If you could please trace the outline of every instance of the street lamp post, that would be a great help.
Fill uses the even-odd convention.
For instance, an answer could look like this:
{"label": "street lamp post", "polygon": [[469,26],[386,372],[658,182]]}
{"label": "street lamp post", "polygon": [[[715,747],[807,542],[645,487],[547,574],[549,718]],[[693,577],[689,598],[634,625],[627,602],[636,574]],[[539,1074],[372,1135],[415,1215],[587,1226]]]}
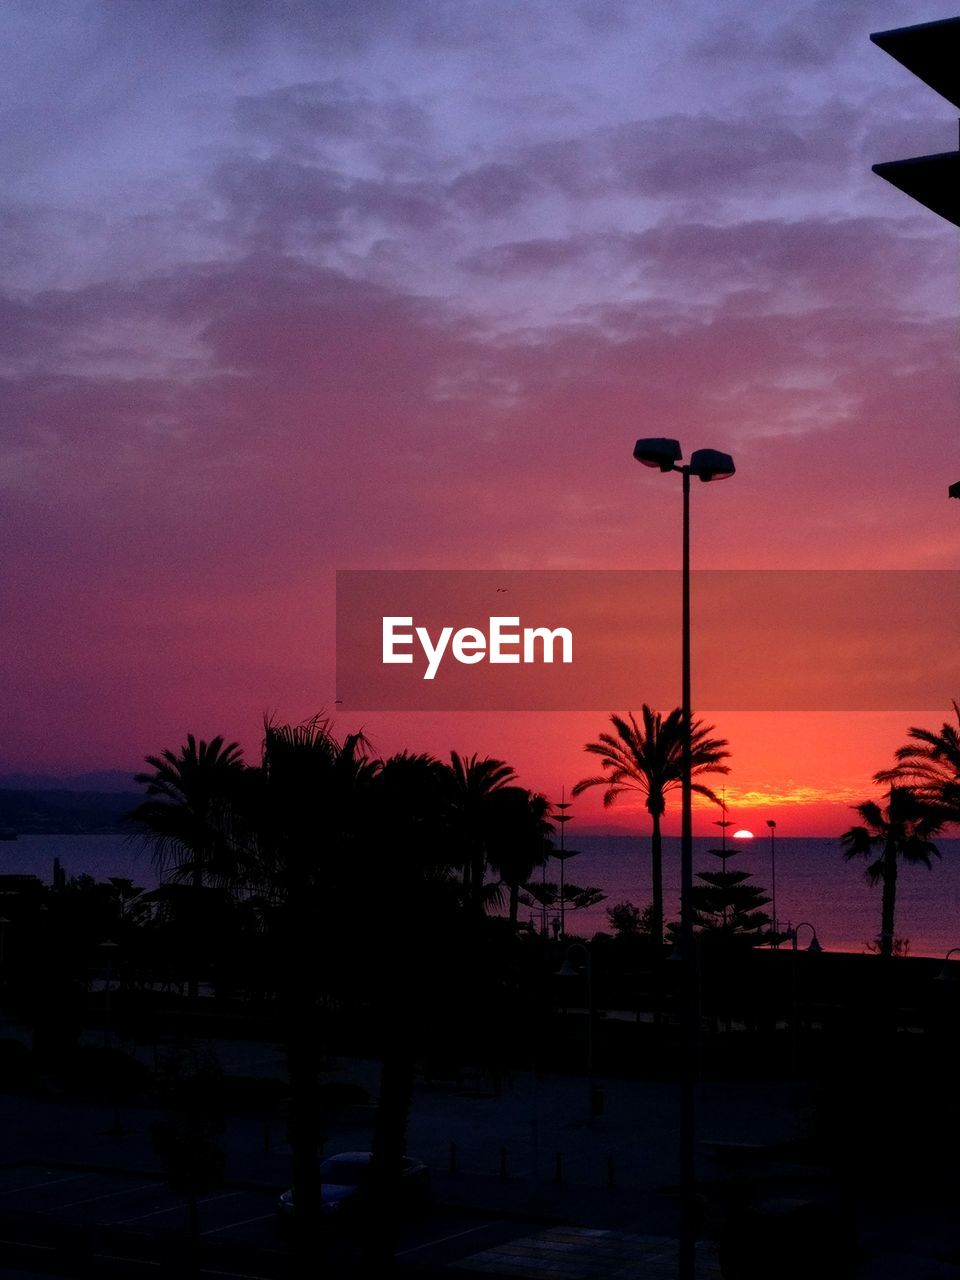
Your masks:
{"label": "street lamp post", "polygon": [[958,980],[958,962],[951,960],[951,957],[960,952],[960,947],[953,947],[945,954],[943,966],[937,976],[937,980],[954,982]]}
{"label": "street lamp post", "polygon": [[105,960],[106,970],[104,985],[104,1013],[103,1044],[106,1048],[112,1041],[112,1020],[111,997],[114,955],[118,947],[117,943],[111,940],[107,940],[99,944],[99,949],[103,954]]}
{"label": "street lamp post", "polygon": [[792,947],[791,973],[792,1001],[791,1034],[791,1052],[792,1074],[797,1075],[799,1056],[799,1009],[797,964],[798,936],[800,928],[810,928],[812,936],[806,950],[808,954],[820,954],[823,950],[815,928],[810,922],[801,922],[794,926],[788,925],[788,932]]}
{"label": "street lamp post", "polygon": [[792,926],[790,930],[790,936],[794,954],[798,949],[798,931],[805,927],[810,929],[812,933],[811,939],[806,949],[810,954],[817,954],[821,953],[823,949],[814,926],[808,922],[799,922],[796,926]]}
{"label": "street lamp post", "polygon": [[594,1021],[595,1015],[592,958],[590,947],[586,944],[574,942],[567,946],[561,967],[555,976],[566,978],[579,976],[580,971],[572,964],[572,956],[575,951],[581,952],[584,958],[587,987],[588,1022],[587,1027],[587,1073],[589,1114],[593,1115],[595,1108],[595,1096],[593,1075],[594,1063]]}
{"label": "street lamp post", "polygon": [[695,475],[703,482],[726,478],[736,473],[731,456],[709,448],[694,451],[688,464],[681,464],[682,452],[679,442],[673,439],[649,438],[637,440],[632,456],[643,465],[665,472],[679,471],[682,478],[682,716],[684,730],[681,751],[681,935],[683,1035],[680,1111],[680,1158],[681,1212],[678,1280],[695,1280],[696,1200],[695,1155],[696,1112],[696,1083],[699,1031],[696,986],[693,902],[692,809],[692,716],[690,642],[690,476]]}
{"label": "street lamp post", "polygon": [[776,880],[775,857],[775,833],[777,824],[775,820],[767,820],[770,836],[771,880],[771,896],[772,918],[773,946],[779,948],[777,911],[776,902]]}

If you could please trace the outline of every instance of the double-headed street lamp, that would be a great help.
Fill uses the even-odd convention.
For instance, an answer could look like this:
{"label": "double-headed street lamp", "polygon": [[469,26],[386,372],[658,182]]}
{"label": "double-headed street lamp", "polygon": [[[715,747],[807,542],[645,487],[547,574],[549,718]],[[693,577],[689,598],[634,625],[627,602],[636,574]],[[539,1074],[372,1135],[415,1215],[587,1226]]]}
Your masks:
{"label": "double-headed street lamp", "polygon": [[683,1037],[681,1084],[680,1151],[681,1211],[679,1262],[679,1280],[694,1280],[696,1227],[695,1136],[696,1125],[695,1100],[699,1029],[699,1015],[697,1005],[693,911],[692,800],[692,722],[690,652],[690,565],[689,502],[691,475],[706,483],[734,475],[735,465],[730,455],[709,448],[695,451],[687,464],[683,464],[680,442],[663,438],[637,439],[632,456],[645,466],[665,472],[678,471],[682,477],[682,711],[683,734],[681,762],[682,783],[681,802],[681,934]]}

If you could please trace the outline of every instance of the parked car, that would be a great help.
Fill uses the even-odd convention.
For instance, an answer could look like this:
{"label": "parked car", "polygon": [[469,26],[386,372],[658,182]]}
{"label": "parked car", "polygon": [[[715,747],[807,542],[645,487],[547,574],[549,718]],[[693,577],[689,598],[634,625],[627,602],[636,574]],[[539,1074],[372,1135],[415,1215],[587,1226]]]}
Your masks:
{"label": "parked car", "polygon": [[[321,1163],[319,1170],[321,1181],[321,1214],[323,1219],[331,1221],[360,1214],[369,1198],[371,1152],[344,1152],[329,1157]],[[404,1157],[401,1166],[399,1187],[402,1207],[405,1211],[414,1212],[426,1205],[430,1196],[430,1177],[428,1167],[422,1162],[410,1157]],[[290,1218],[294,1211],[294,1189],[289,1189],[279,1197],[278,1212],[282,1220]]]}

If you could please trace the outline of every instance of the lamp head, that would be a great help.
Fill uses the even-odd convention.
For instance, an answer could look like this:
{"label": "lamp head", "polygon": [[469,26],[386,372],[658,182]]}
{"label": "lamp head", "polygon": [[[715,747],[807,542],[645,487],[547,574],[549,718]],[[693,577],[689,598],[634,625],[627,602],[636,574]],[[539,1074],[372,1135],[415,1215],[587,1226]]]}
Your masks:
{"label": "lamp head", "polygon": [[950,485],[948,491],[949,497],[960,499],[960,481]]}
{"label": "lamp head", "polygon": [[807,948],[808,953],[821,954],[823,949],[815,932]]}
{"label": "lamp head", "polygon": [[700,449],[693,453],[690,460],[690,473],[699,477],[700,480],[706,482],[726,478],[735,474],[735,467],[732,457],[725,453],[711,449]]}
{"label": "lamp head", "polygon": [[682,451],[678,440],[663,438],[646,438],[637,440],[633,452],[634,458],[645,466],[667,472],[674,470],[676,463],[682,458]]}

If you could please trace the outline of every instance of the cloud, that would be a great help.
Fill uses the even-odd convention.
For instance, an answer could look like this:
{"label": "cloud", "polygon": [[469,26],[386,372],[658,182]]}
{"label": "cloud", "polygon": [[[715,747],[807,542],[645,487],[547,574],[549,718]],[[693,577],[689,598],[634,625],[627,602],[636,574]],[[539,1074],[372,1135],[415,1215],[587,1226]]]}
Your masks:
{"label": "cloud", "polygon": [[842,183],[851,158],[853,127],[860,122],[854,110],[834,102],[807,113],[768,109],[761,116],[690,113],[629,121],[594,130],[589,135],[529,146],[519,162],[524,170],[572,197],[593,197],[606,193],[628,193],[656,199],[711,195],[722,199],[775,188],[795,190]]}
{"label": "cloud", "polygon": [[237,125],[242,133],[265,140],[286,154],[301,158],[315,157],[329,143],[359,142],[383,164],[388,164],[393,152],[396,164],[403,160],[407,165],[434,139],[430,113],[409,94],[375,95],[358,84],[340,79],[290,85],[261,94],[239,96],[235,106]]}
{"label": "cloud", "polygon": [[797,2],[783,15],[738,8],[747,36],[691,3],[666,16],[622,4],[306,4],[162,1],[149,6],[91,2],[44,12],[20,5],[3,93],[23,98],[6,143],[12,176],[0,213],[9,268],[0,313],[4,437],[0,461],[8,741],[99,734],[144,746],[198,712],[317,702],[335,567],[675,564],[677,488],[634,467],[628,452],[636,434],[662,434],[737,451],[737,480],[697,493],[700,563],[949,565],[954,542],[941,473],[954,455],[954,336],[944,229],[907,206],[894,212],[868,171],[886,110],[901,141],[913,125],[862,73],[855,22]]}

